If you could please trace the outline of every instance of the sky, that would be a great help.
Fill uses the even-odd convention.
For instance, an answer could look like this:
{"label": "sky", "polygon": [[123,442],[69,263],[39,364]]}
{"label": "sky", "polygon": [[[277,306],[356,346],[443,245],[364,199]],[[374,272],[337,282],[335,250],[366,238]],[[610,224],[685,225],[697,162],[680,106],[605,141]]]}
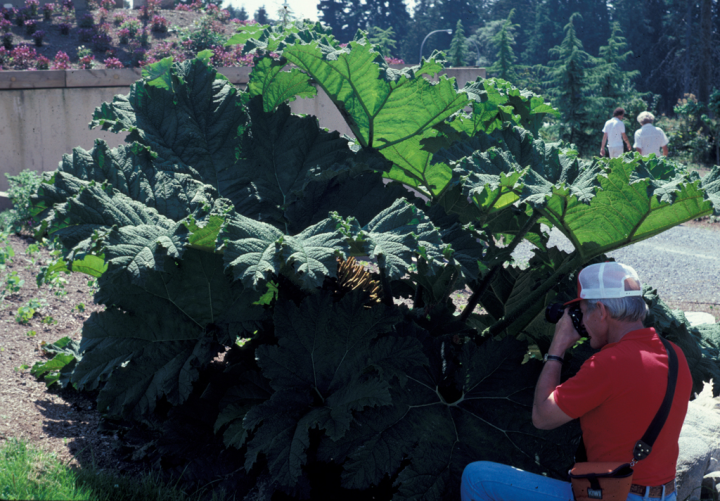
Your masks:
{"label": "sky", "polygon": [[[278,17],[277,13],[284,2],[281,0],[226,0],[226,2],[238,8],[244,6],[251,19],[260,6],[264,5],[270,16],[274,18]],[[318,0],[287,0],[288,4],[293,11],[296,17],[301,18],[308,18],[314,20],[318,20],[318,13],[317,8]],[[412,1],[406,2],[409,6],[415,3]]]}

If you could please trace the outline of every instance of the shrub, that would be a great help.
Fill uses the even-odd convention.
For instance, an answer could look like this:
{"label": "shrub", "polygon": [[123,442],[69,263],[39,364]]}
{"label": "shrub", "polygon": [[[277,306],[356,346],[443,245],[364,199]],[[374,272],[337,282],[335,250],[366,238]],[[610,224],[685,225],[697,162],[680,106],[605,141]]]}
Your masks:
{"label": "shrub", "polygon": [[84,42],[91,42],[96,32],[94,29],[90,28],[81,28],[77,30],[78,36],[79,41]]}
{"label": "shrub", "polygon": [[115,1],[113,0],[101,0],[100,4],[102,8],[103,8],[109,11],[115,9]]}
{"label": "shrub", "polygon": [[79,68],[82,69],[92,69],[94,65],[94,56],[92,55],[85,55],[87,56],[80,57],[78,63]]}
{"label": "shrub", "polygon": [[16,10],[14,17],[15,24],[20,27],[24,26],[27,16],[24,10]]}
{"label": "shrub", "polygon": [[51,21],[52,17],[53,14],[57,7],[55,3],[45,3],[47,4],[43,4],[42,9],[43,17],[44,21]]}
{"label": "shrub", "polygon": [[[558,113],[538,96],[496,79],[480,79],[459,93],[453,80],[437,74],[443,63],[432,58],[413,71],[391,72],[366,39],[339,49],[319,26],[282,51],[283,61],[258,57],[246,90],[236,89],[199,59],[176,64],[157,63],[129,93],[97,108],[91,126],[127,134],[128,144],[114,149],[99,140],[90,152],[76,148],[37,192],[34,215],[67,247],[68,268],[83,268],[98,278],[97,301],[107,307],[85,322],[77,364],[61,373],[65,383],[98,393],[98,409],[109,419],[123,420],[126,441],[142,438],[152,459],[190,465],[184,475],[236,476],[238,500],[263,477],[267,498],[284,493],[311,499],[450,499],[456,495],[462,468],[473,459],[495,460],[554,477],[564,475],[581,430],[576,422],[549,433],[532,428],[529,410],[542,363],[526,354],[546,351],[553,329],[541,317],[546,304],[575,297],[577,271],[586,263],[606,260],[607,253],[715,209],[720,168],[700,178],[664,159],[647,162],[639,158],[579,160],[574,150],[537,139],[544,116]],[[354,141],[322,129],[314,117],[293,115],[286,101],[315,94],[314,82],[325,89],[351,129]],[[694,382],[720,374],[718,355],[707,353],[704,363],[692,364]],[[549,247],[541,222],[566,234],[573,243],[572,253]],[[513,265],[512,253],[520,241],[535,242],[534,258],[523,268]],[[583,343],[569,352],[565,376],[571,376],[591,353]],[[720,327],[714,326],[683,340],[700,351],[699,339],[720,339]],[[457,312],[450,295],[467,285],[473,292],[468,305]],[[267,52],[277,52],[288,34],[275,28],[265,40]],[[377,263],[368,271],[350,258],[368,255]],[[414,198],[400,183],[421,192],[427,201]]]}
{"label": "shrub", "polygon": [[60,34],[65,35],[69,35],[70,31],[72,25],[69,23],[61,23],[57,26],[59,26]]}
{"label": "shrub", "polygon": [[94,35],[92,39],[93,49],[96,51],[101,52],[107,50],[112,44],[112,38],[107,34],[103,33],[99,33]]}
{"label": "shrub", "polygon": [[188,42],[187,47],[194,52],[199,52],[203,50],[210,49],[216,46],[223,46],[227,39],[225,35],[223,26],[209,17],[201,18],[200,23],[196,22],[196,29],[184,29],[180,34],[180,38],[184,41]]}
{"label": "shrub", "polygon": [[37,30],[37,26],[35,21],[31,20],[29,20],[25,22],[25,31],[26,35],[32,35]]}
{"label": "shrub", "polygon": [[142,25],[138,20],[132,18],[127,20],[121,25],[121,29],[125,29],[128,30],[130,38],[134,38],[139,30],[141,29]]}
{"label": "shrub", "polygon": [[30,16],[34,17],[38,15],[39,5],[39,0],[26,0],[25,4],[25,8],[29,16]]}
{"label": "shrub", "polygon": [[78,22],[78,27],[83,28],[92,28],[94,25],[94,16],[90,13],[84,13],[80,18]]}
{"label": "shrub", "polygon": [[108,68],[124,68],[124,66],[120,60],[116,58],[112,57],[105,59],[104,63],[107,69]]}
{"label": "shrub", "polygon": [[36,64],[36,68],[39,70],[48,70],[50,62],[48,58],[42,55],[37,56]]}
{"label": "shrub", "polygon": [[102,24],[106,22],[107,19],[109,14],[108,10],[104,9],[105,8],[100,8],[98,11],[98,24]]}
{"label": "shrub", "polygon": [[146,27],[141,29],[138,33],[137,39],[141,46],[146,48],[149,46],[150,42],[150,29]]}
{"label": "shrub", "polygon": [[167,20],[161,16],[155,15],[152,19],[152,31],[160,33],[164,33],[168,31]]}
{"label": "shrub", "polygon": [[186,59],[184,53],[180,50],[175,42],[156,42],[146,53],[145,58],[145,62],[158,61],[167,57],[172,57],[174,61],[182,61]]}
{"label": "shrub", "polygon": [[28,69],[32,68],[37,57],[36,50],[26,45],[20,45],[11,51],[10,55],[13,61],[13,65],[15,69]]}
{"label": "shrub", "polygon": [[41,47],[43,44],[43,40],[46,34],[44,30],[38,30],[33,33],[32,37],[37,47]]}
{"label": "shrub", "polygon": [[62,3],[63,9],[70,11],[74,10],[74,5],[73,0],[63,0]]}
{"label": "shrub", "polygon": [[138,45],[132,47],[132,50],[130,55],[131,61],[132,66],[140,66],[140,64],[145,58],[146,53],[146,49]]}
{"label": "shrub", "polygon": [[3,33],[7,33],[11,31],[10,30],[12,26],[12,22],[9,20],[3,18],[1,19],[0,20],[0,29]]}
{"label": "shrub", "polygon": [[57,70],[66,70],[71,69],[70,58],[66,53],[62,51],[58,51],[54,59],[52,69]]}
{"label": "shrub", "polygon": [[96,31],[99,33],[103,34],[107,34],[109,35],[112,30],[112,26],[108,23],[104,23],[97,26],[96,27]]}
{"label": "shrub", "polygon": [[2,7],[0,8],[0,12],[2,15],[3,19],[8,20],[12,20],[15,14],[16,10],[15,8],[8,8]]}
{"label": "shrub", "polygon": [[219,67],[253,66],[253,56],[250,54],[242,54],[243,46],[239,45],[229,47],[226,51],[224,47],[218,46],[213,48],[213,55],[212,62],[214,66]]}
{"label": "shrub", "polygon": [[122,12],[115,12],[112,19],[114,25],[118,26],[125,22],[126,21],[126,17],[124,13]]}
{"label": "shrub", "polygon": [[0,68],[9,61],[10,56],[9,52],[4,46],[0,46]]}
{"label": "shrub", "polygon": [[131,37],[130,31],[128,29],[124,28],[125,29],[120,29],[117,34],[118,34],[120,44],[128,44],[129,40]]}
{"label": "shrub", "polygon": [[15,176],[5,173],[9,186],[7,194],[14,207],[10,212],[9,225],[11,230],[18,233],[24,230],[30,231],[35,223],[31,213],[31,198],[37,191],[41,181],[41,177],[36,171],[24,170]]}
{"label": "shrub", "polygon": [[3,47],[8,50],[12,49],[13,43],[13,34],[9,32],[5,33],[3,33],[1,38]]}

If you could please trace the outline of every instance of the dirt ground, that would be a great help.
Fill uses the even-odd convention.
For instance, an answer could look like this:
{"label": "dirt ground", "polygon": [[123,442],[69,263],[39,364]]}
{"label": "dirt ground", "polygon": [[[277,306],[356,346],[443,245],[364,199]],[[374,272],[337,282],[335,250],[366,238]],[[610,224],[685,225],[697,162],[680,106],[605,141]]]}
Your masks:
{"label": "dirt ground", "polygon": [[[47,250],[41,249],[38,254],[28,255],[26,250],[35,241],[31,238],[12,235],[8,240],[16,255],[0,275],[0,291],[10,275],[15,272],[24,283],[18,292],[5,297],[0,304],[0,442],[10,438],[22,438],[35,445],[52,452],[71,465],[80,466],[94,462],[98,467],[124,473],[136,473],[142,466],[124,460],[112,445],[116,437],[98,432],[99,418],[93,396],[70,390],[48,389],[29,372],[34,363],[48,360],[41,348],[42,342],[51,343],[66,335],[79,341],[82,324],[94,312],[104,308],[93,303],[92,296],[93,288],[87,283],[92,278],[79,273],[64,276],[67,280],[64,289],[49,289],[47,285],[37,288],[36,276],[40,269],[50,258]],[[32,299],[38,299],[44,304],[37,314],[26,324],[20,324],[15,318],[20,307]],[[454,294],[453,301],[461,308],[468,300],[469,290]],[[720,223],[712,223],[707,220],[692,222],[691,226],[702,226],[712,230],[720,229]],[[672,308],[679,308],[687,305],[669,303]]]}

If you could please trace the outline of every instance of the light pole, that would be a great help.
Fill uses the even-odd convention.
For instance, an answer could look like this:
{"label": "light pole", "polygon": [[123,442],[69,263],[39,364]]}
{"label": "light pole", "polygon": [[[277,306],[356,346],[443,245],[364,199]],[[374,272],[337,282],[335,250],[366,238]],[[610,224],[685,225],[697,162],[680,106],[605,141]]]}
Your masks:
{"label": "light pole", "polygon": [[425,38],[423,40],[421,44],[420,53],[419,64],[421,64],[422,60],[422,55],[424,44],[428,37],[433,34],[436,33],[441,32],[445,32],[450,35],[452,35],[453,30],[451,29],[444,29],[442,30],[435,30],[427,34]]}

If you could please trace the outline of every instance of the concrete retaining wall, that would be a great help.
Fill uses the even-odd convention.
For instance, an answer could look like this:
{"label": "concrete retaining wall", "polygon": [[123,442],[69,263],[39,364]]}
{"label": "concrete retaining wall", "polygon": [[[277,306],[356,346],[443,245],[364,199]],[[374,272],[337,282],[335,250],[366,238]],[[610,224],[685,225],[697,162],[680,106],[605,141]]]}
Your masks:
{"label": "concrete retaining wall", "polygon": [[[112,100],[115,94],[127,94],[131,84],[140,78],[140,69],[106,69],[99,70],[37,71],[0,71],[0,191],[6,191],[9,185],[3,173],[15,175],[25,169],[40,171],[51,171],[56,169],[64,153],[70,153],[74,147],[91,148],[96,138],[104,139],[113,147],[124,143],[124,135],[87,129],[95,107]],[[315,99],[299,99],[290,104],[294,113],[316,115],[323,127],[350,135],[350,130],[332,102],[320,89],[319,94]],[[459,87],[485,74],[484,68],[452,68],[445,71],[450,76],[456,77]],[[250,67],[219,69],[232,83],[243,86],[248,82]]]}

